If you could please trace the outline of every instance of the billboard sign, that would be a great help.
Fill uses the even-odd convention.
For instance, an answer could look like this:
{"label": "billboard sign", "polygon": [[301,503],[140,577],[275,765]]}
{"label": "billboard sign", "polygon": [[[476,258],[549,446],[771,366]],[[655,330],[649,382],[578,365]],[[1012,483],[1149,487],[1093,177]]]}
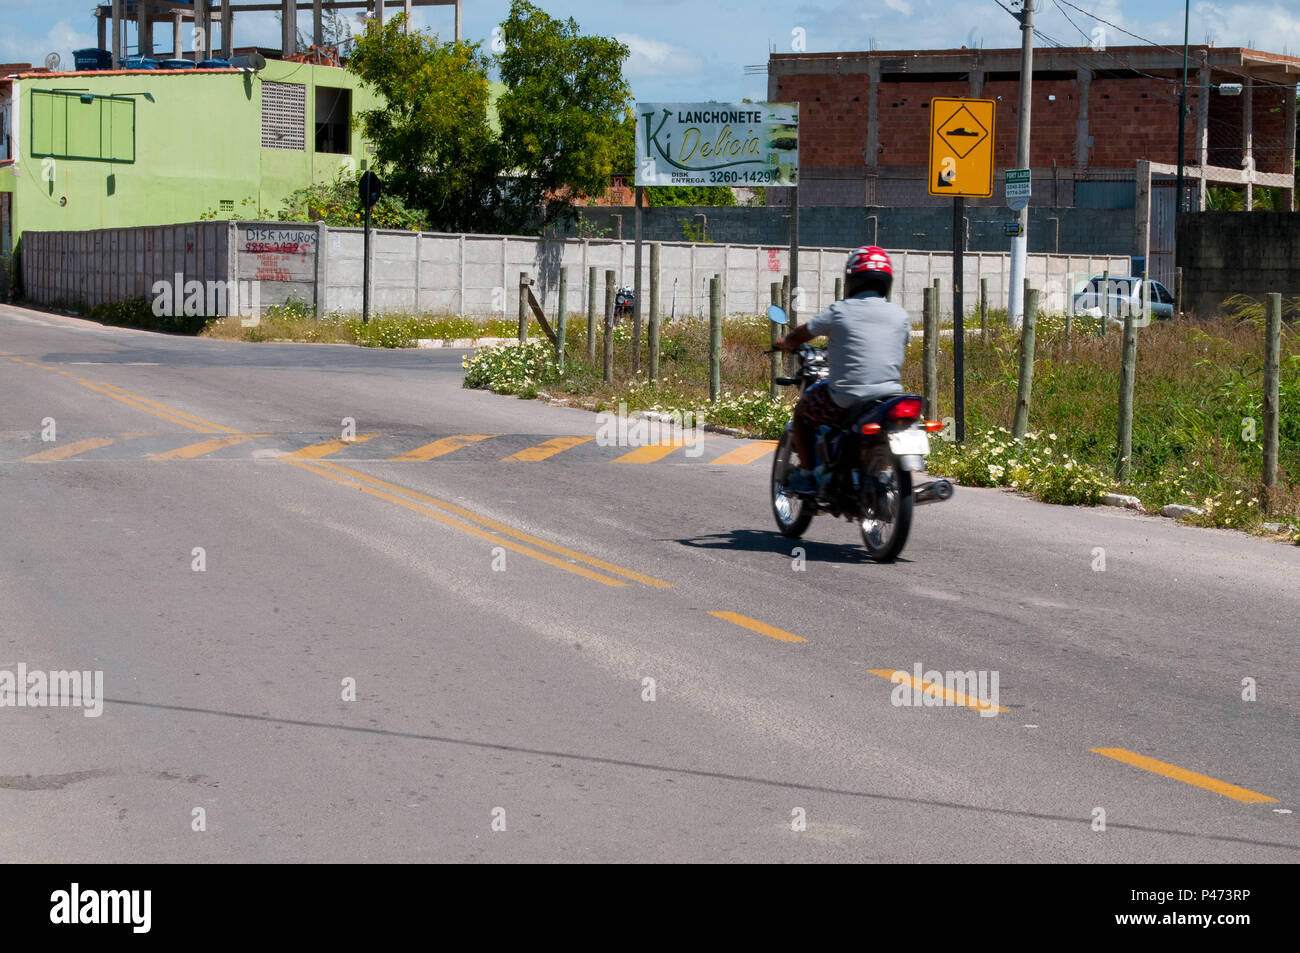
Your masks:
{"label": "billboard sign", "polygon": [[798,178],[798,103],[715,103],[638,103],[637,108],[635,185],[640,186],[795,186]]}

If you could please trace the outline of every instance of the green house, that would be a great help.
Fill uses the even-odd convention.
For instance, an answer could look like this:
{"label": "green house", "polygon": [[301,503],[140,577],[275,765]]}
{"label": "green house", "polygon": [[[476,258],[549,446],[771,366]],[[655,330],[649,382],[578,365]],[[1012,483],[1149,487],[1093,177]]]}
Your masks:
{"label": "green house", "polygon": [[364,171],[372,156],[352,120],[358,111],[376,107],[378,100],[355,75],[335,67],[271,60],[261,70],[201,69],[20,73],[0,80],[0,253],[7,253],[26,230],[71,230],[179,223],[203,219],[274,218],[289,194],[308,185],[333,181],[341,170]]}

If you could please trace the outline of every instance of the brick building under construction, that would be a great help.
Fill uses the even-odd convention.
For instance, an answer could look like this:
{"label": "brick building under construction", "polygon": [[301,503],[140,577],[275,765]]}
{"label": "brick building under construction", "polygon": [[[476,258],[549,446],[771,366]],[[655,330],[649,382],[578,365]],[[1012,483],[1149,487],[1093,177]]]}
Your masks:
{"label": "brick building under construction", "polygon": [[[997,100],[994,197],[973,204],[1001,204],[1001,170],[1015,165],[1021,50],[964,50],[773,54],[768,61],[769,100],[800,102],[800,202],[804,205],[914,206],[944,202],[928,194],[926,178],[931,97],[971,97]],[[1177,162],[1178,105],[1183,65],[1182,50],[1147,47],[1054,48],[1035,50],[1031,141],[1034,205],[1131,208],[1137,195],[1138,160],[1148,160],[1159,187]],[[1295,208],[1296,81],[1300,80],[1300,58],[1245,49],[1198,46],[1190,48],[1184,157],[1191,179],[1189,208],[1203,207],[1206,185],[1243,186],[1247,209],[1255,186],[1285,189],[1281,208]],[[783,203],[785,190],[772,190],[772,200]]]}

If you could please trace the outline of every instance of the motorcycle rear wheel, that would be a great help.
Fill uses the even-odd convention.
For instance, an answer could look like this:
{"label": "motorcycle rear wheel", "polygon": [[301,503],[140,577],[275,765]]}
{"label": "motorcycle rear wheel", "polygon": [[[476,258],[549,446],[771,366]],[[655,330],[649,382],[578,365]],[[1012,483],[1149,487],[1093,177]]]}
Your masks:
{"label": "motorcycle rear wheel", "polygon": [[800,538],[807,529],[815,513],[815,506],[808,500],[785,490],[785,482],[788,472],[792,467],[791,458],[794,452],[794,441],[793,430],[787,426],[781,437],[775,452],[772,469],[771,496],[773,514],[781,534],[788,538]]}
{"label": "motorcycle rear wheel", "polygon": [[869,471],[883,474],[888,486],[883,501],[877,501],[878,509],[859,523],[864,546],[874,561],[885,563],[894,561],[903,549],[908,537],[912,520],[914,502],[911,472],[901,468],[896,457],[888,454],[888,465],[880,459],[880,466]]}

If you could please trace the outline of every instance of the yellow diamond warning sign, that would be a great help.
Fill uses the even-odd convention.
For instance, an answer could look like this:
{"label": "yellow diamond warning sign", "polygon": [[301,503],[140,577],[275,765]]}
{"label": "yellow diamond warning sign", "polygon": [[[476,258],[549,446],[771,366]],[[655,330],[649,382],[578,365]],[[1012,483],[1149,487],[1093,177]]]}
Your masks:
{"label": "yellow diamond warning sign", "polygon": [[979,99],[933,98],[930,103],[932,127],[931,134],[928,190],[930,194],[944,196],[989,197],[993,190],[993,160],[995,101]]}

